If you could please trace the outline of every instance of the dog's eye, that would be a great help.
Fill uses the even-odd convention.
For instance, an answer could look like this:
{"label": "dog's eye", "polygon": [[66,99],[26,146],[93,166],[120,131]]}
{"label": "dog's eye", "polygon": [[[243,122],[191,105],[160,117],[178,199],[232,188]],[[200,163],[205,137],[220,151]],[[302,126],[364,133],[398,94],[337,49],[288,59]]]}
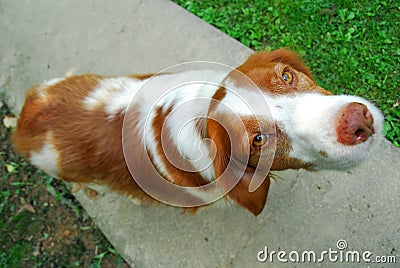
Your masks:
{"label": "dog's eye", "polygon": [[253,145],[257,147],[260,147],[264,145],[268,140],[268,135],[266,134],[259,134],[255,136],[253,140]]}
{"label": "dog's eye", "polygon": [[293,80],[294,77],[292,72],[288,70],[286,70],[282,73],[282,77],[286,83],[290,84],[294,81]]}

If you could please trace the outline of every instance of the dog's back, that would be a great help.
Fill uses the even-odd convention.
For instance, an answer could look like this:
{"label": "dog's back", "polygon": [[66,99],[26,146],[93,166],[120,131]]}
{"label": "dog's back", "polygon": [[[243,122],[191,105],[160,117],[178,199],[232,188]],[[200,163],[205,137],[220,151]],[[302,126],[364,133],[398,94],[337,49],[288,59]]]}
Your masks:
{"label": "dog's back", "polygon": [[107,185],[113,190],[132,195],[141,194],[140,190],[132,179],[124,161],[121,142],[123,117],[116,117],[111,120],[101,107],[101,103],[92,110],[86,109],[83,104],[83,99],[89,95],[99,84],[103,78],[95,75],[85,75],[49,81],[34,87],[28,91],[24,106],[21,112],[16,129],[13,134],[12,139],[17,150],[25,156],[33,164],[53,176],[69,182],[86,183],[97,183]]}

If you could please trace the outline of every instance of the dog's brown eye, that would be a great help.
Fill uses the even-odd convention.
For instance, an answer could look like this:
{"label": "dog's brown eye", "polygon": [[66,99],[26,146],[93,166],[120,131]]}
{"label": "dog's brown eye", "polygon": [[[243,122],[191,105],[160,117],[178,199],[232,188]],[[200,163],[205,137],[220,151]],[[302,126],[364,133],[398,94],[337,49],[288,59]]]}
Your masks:
{"label": "dog's brown eye", "polygon": [[260,147],[264,145],[268,140],[268,135],[266,134],[259,134],[255,136],[253,140],[253,145],[257,147]]}
{"label": "dog's brown eye", "polygon": [[287,70],[286,70],[282,73],[282,77],[286,83],[291,84],[293,81],[293,73],[291,71]]}

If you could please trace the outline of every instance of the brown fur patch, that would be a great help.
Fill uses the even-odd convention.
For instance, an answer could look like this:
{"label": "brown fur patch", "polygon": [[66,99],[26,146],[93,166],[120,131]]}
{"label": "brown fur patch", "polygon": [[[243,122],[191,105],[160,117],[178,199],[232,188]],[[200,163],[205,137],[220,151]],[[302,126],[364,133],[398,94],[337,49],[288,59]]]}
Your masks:
{"label": "brown fur patch", "polygon": [[82,101],[98,84],[102,77],[94,75],[84,75],[71,77],[44,90],[45,97],[40,96],[35,87],[28,92],[25,104],[20,116],[16,130],[13,134],[13,140],[16,147],[22,154],[29,158],[31,152],[40,150],[49,130],[52,134],[53,144],[61,158],[59,164],[60,172],[59,176],[64,180],[80,183],[95,183],[108,185],[112,190],[132,196],[136,196],[141,191],[130,175],[125,163],[121,144],[123,116],[118,116],[110,121],[107,114],[102,110],[87,111],[82,105]]}

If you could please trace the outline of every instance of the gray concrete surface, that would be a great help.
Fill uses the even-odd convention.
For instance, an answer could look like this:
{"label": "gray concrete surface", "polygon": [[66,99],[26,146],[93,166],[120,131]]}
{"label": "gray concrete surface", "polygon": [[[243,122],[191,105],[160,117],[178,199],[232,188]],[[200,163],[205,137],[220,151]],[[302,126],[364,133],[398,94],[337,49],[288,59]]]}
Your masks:
{"label": "gray concrete surface", "polygon": [[[400,267],[400,151],[384,139],[377,149],[365,163],[350,172],[325,171],[316,173],[288,171],[278,173],[281,178],[272,184],[267,207],[257,219],[239,207],[224,208],[210,207],[193,216],[182,214],[180,209],[162,206],[135,207],[127,198],[110,193],[92,201],[78,193],[77,198],[111,242],[132,267],[260,267],[292,266],[310,267],[310,263],[293,263],[281,264],[275,255],[272,263],[268,260],[264,263],[257,261],[257,254],[266,247],[271,251],[299,252],[314,251],[319,255],[324,251],[335,250],[344,254],[349,251],[372,252],[371,260],[380,255],[392,255],[397,257],[397,264],[379,264],[360,262],[359,266]],[[122,74],[144,72],[155,72],[170,65],[193,60],[212,60],[235,66],[241,63],[251,51],[242,45],[169,1],[156,0],[146,1],[106,0],[70,1],[10,1],[0,0],[0,91],[5,93],[9,105],[17,114],[22,106],[25,91],[32,85],[47,79],[63,76],[67,73],[77,73],[94,72],[104,74]],[[325,254],[325,260],[318,266],[333,267],[355,266],[355,263],[332,262]],[[345,239],[348,246],[345,250],[339,251],[336,244],[339,239]]]}

